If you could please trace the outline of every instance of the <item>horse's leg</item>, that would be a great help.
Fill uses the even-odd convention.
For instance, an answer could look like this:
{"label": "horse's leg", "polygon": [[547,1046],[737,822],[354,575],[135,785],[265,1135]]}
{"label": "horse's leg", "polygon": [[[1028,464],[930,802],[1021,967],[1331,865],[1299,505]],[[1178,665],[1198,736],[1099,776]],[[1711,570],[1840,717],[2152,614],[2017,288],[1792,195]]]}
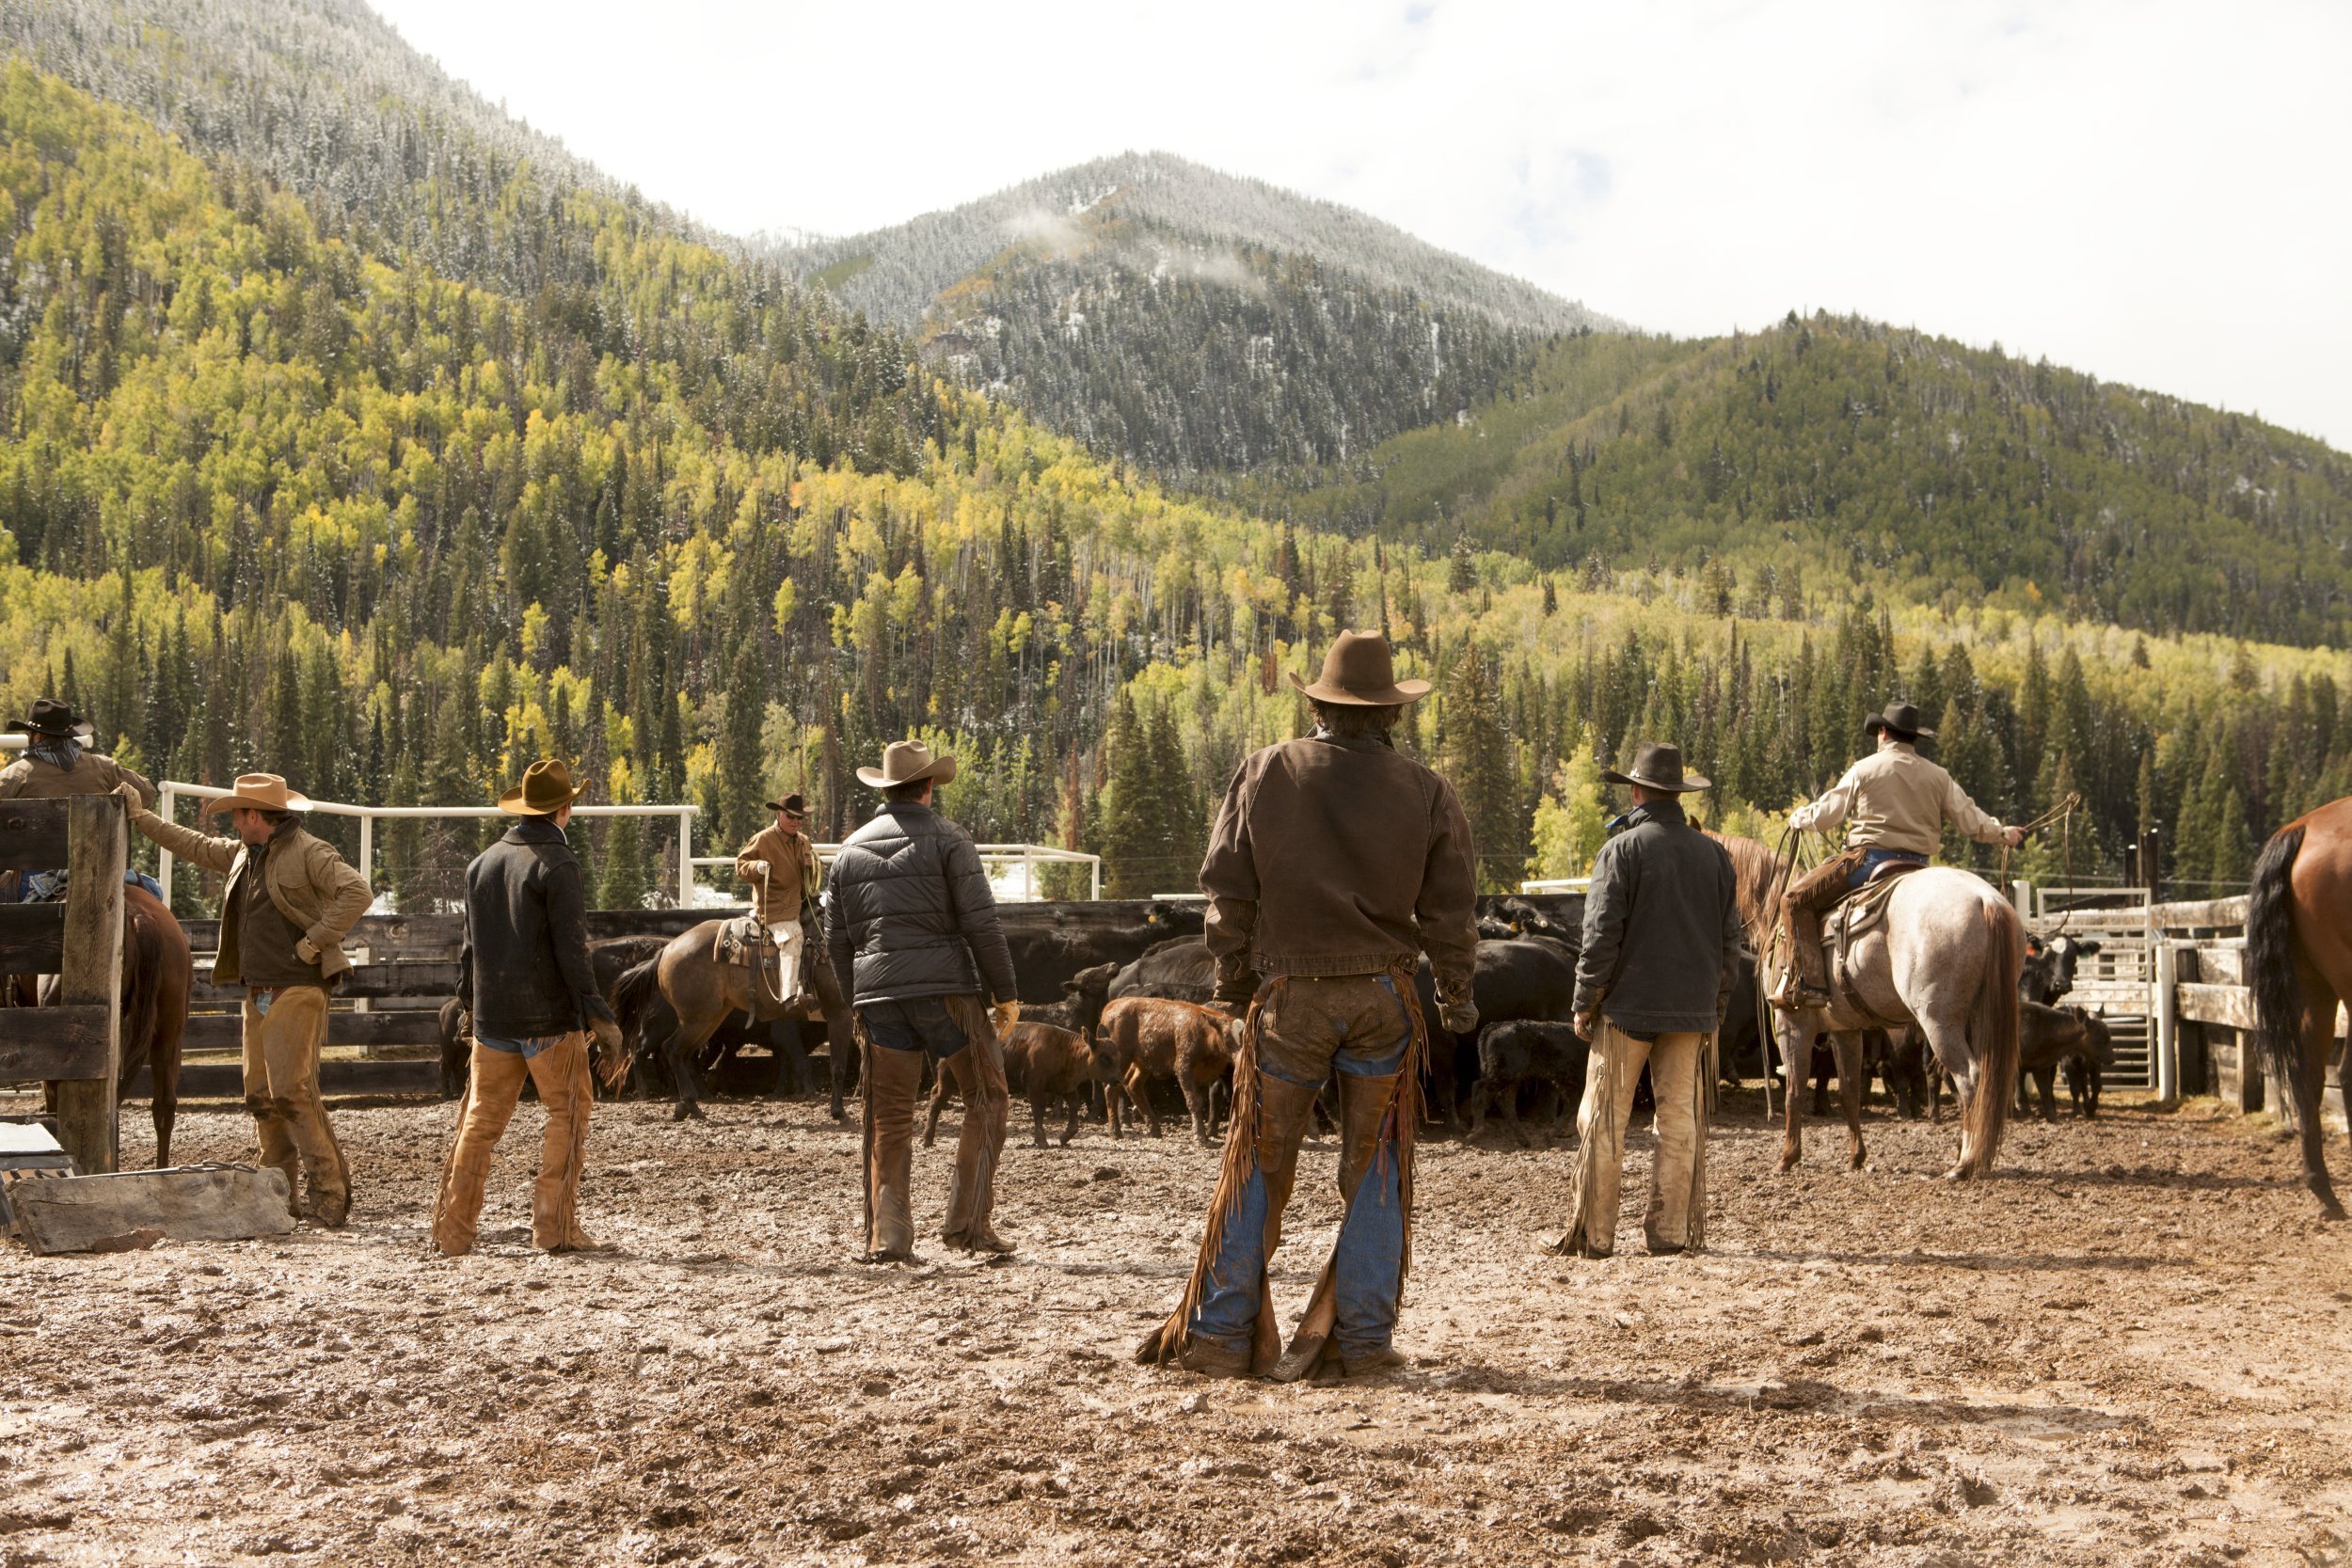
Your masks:
{"label": "horse's leg", "polygon": [[[2332,1052],[2335,1016],[2340,998],[2312,964],[2299,959],[2296,967],[2302,1002],[2301,1038],[2297,1043],[2306,1063],[2304,1081],[2310,1085],[2309,1102],[2296,1107],[2305,1180],[2328,1219],[2344,1219],[2345,1212],[2334,1191],[2325,1159],[2321,1113],[2326,1068]],[[2352,1077],[2352,1061],[2348,1061],[2346,1077]],[[2283,1085],[2271,1085],[2274,1092]]]}
{"label": "horse's leg", "polygon": [[1837,1073],[1840,1101],[1850,1136],[1851,1170],[1864,1169],[1866,1156],[1861,1126],[1861,1113],[1864,1088],[1862,1037],[1857,1032],[1838,1032],[1832,1037]]}
{"label": "horse's leg", "polygon": [[2006,1087],[1982,1084],[1963,1023],[1936,1016],[1921,1016],[1918,1024],[1929,1044],[1934,1065],[1953,1083],[1956,1112],[1963,1132],[1959,1161],[1945,1173],[1948,1179],[1963,1180],[1973,1168],[1974,1146],[1968,1128],[1968,1113],[1975,1095],[1981,1092],[2007,1093]]}
{"label": "horse's leg", "polygon": [[1784,1144],[1778,1168],[1784,1173],[1794,1168],[1802,1157],[1802,1076],[1795,1063],[1808,1062],[1816,1032],[1805,1024],[1812,1015],[1793,1010],[1778,1014],[1774,1024],[1784,1068]]}
{"label": "horse's leg", "polygon": [[844,1095],[856,1070],[856,1050],[850,1009],[828,958],[818,944],[811,948],[803,967],[804,980],[815,992],[826,1025],[831,1119],[845,1120]]}
{"label": "horse's leg", "polygon": [[152,1093],[151,1113],[157,1141],[156,1166],[169,1167],[171,1140],[176,1119],[179,1077],[182,1066],[181,1024],[184,1024],[184,1004],[181,1006],[178,1025],[167,1015],[149,1057]]}

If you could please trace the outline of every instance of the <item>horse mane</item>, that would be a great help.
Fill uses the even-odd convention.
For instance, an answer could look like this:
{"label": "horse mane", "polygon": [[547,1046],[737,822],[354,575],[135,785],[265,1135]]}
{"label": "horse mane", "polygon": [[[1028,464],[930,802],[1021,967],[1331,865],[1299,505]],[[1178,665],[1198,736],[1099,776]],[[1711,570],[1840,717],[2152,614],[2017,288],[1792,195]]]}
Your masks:
{"label": "horse mane", "polygon": [[1702,830],[1705,835],[1723,847],[1731,861],[1735,875],[1735,899],[1754,950],[1759,954],[1766,952],[1776,909],[1776,889],[1781,863],[1769,846],[1756,839]]}

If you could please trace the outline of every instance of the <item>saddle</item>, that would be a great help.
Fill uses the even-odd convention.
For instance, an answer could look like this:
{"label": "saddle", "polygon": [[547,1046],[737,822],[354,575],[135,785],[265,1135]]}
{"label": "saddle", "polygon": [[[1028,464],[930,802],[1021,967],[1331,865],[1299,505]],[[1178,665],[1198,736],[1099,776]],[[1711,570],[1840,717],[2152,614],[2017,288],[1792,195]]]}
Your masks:
{"label": "saddle", "polygon": [[1854,1012],[1866,1018],[1873,1016],[1853,985],[1848,960],[1856,942],[1883,926],[1893,891],[1902,876],[1926,868],[1923,863],[1899,861],[1882,862],[1866,883],[1831,908],[1823,923],[1826,967],[1836,992]]}
{"label": "saddle", "polygon": [[714,963],[747,968],[752,972],[750,988],[756,1006],[754,1018],[763,1020],[787,1016],[790,1006],[778,993],[778,948],[771,929],[755,916],[747,914],[722,922],[714,939],[711,958]]}

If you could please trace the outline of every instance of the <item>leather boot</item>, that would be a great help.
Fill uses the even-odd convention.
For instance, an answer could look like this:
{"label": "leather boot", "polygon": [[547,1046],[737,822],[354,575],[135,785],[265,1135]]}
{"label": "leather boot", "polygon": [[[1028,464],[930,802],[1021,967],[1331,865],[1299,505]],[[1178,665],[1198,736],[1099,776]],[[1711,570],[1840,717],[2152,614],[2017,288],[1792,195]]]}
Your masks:
{"label": "leather boot", "polygon": [[472,1051],[468,1090],[435,1207],[431,1236],[441,1255],[454,1258],[469,1251],[476,1237],[478,1220],[498,1142],[510,1120],[528,1069],[520,1053],[499,1051],[476,1043]]}
{"label": "leather boot", "polygon": [[869,1080],[865,1086],[869,1115],[865,1156],[869,1225],[864,1261],[914,1260],[914,1255],[910,1193],[914,1106],[923,1074],[925,1053],[919,1050],[898,1050],[876,1046],[866,1052]]}
{"label": "leather boot", "polygon": [[244,1101],[255,1123],[259,1148],[257,1164],[262,1168],[278,1170],[287,1183],[289,1213],[301,1218],[302,1211],[299,1158],[289,1125],[278,1107],[278,1102],[265,1094],[247,1093]]}
{"label": "leather boot", "polygon": [[592,1103],[586,1034],[578,1032],[529,1061],[530,1073],[547,1114],[539,1172],[533,1188],[532,1212],[533,1244],[543,1250],[557,1253],[602,1250],[580,1227],[576,1212]]}
{"label": "leather boot", "polygon": [[999,1046],[992,1032],[943,1063],[943,1073],[952,1073],[966,1104],[951,1180],[944,1236],[948,1244],[968,1250],[1005,1254],[1014,1249],[992,1229],[994,1176],[1008,1132],[1009,1099]]}

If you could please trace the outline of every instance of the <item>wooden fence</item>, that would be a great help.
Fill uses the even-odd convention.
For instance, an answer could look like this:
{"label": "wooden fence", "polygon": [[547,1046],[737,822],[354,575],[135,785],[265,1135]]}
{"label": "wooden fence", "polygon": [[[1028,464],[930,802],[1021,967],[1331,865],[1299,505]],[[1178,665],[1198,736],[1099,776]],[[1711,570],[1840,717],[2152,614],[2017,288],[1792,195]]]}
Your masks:
{"label": "wooden fence", "polygon": [[0,906],[0,975],[56,974],[61,979],[56,1006],[0,1008],[0,1081],[56,1080],[58,1142],[83,1174],[112,1173],[118,1164],[117,1107],[127,820],[121,802],[108,796],[0,801],[0,870],[69,872],[65,901]]}

